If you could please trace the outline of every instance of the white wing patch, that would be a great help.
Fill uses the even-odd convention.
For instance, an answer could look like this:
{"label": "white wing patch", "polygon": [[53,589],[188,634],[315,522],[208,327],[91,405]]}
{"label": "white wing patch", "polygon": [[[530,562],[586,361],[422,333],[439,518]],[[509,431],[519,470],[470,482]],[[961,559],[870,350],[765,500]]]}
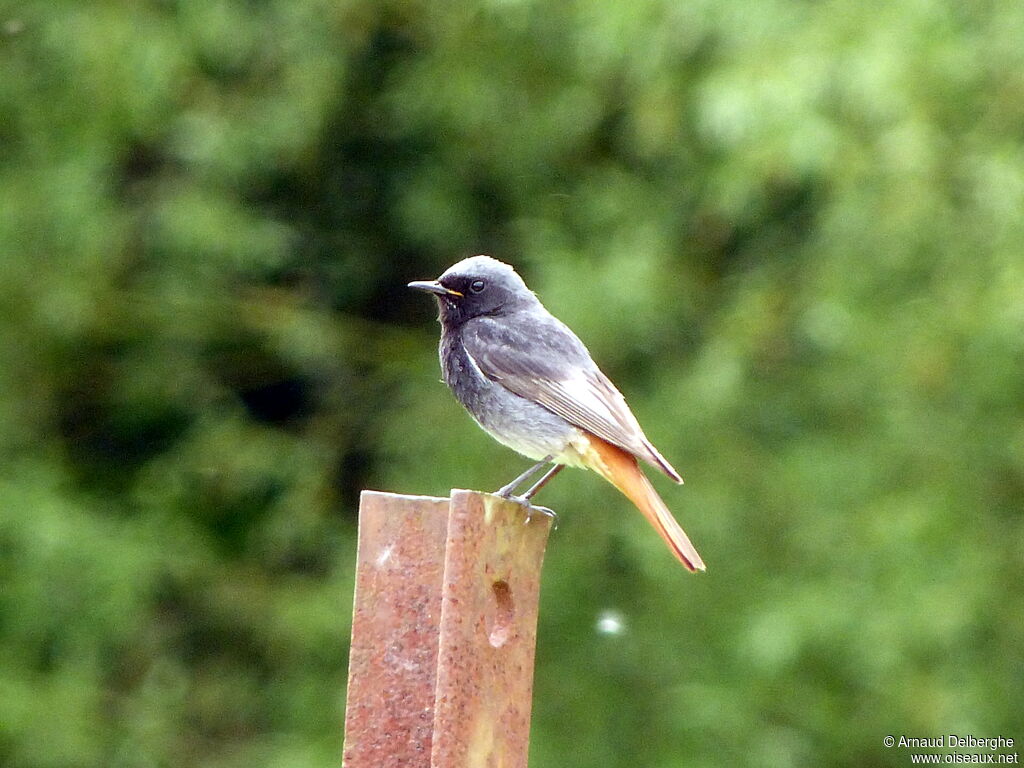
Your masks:
{"label": "white wing patch", "polygon": [[624,433],[623,437],[630,437],[638,441],[643,441],[643,434],[638,424],[629,411],[621,394],[612,386],[602,386],[598,378],[581,370],[571,379],[550,382],[550,386],[560,394],[569,403],[573,403],[581,412],[597,420],[606,422],[611,426],[617,426]]}
{"label": "white wing patch", "polygon": [[544,382],[550,393],[541,392],[540,402],[576,425],[644,459],[658,467],[676,482],[682,482],[681,477],[648,440],[638,422],[628,407],[623,396],[603,374],[595,370],[581,370],[570,379]]}

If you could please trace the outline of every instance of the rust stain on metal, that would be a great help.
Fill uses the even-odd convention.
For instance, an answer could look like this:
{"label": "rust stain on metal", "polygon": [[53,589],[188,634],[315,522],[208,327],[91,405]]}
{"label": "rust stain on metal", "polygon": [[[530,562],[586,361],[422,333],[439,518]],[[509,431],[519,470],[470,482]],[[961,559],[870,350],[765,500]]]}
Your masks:
{"label": "rust stain on metal", "polygon": [[346,715],[344,763],[347,768],[394,766],[445,768],[523,768],[527,761],[540,572],[551,520],[541,514],[529,517],[524,506],[486,494],[456,490],[450,500],[367,492],[361,498],[358,560]]}

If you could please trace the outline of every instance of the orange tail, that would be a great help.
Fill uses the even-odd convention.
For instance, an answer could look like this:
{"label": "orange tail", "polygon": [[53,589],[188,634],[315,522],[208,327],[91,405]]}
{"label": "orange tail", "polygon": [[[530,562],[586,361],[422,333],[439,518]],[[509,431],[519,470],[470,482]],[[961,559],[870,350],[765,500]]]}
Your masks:
{"label": "orange tail", "polygon": [[589,466],[614,485],[636,505],[682,563],[691,571],[705,571],[705,564],[687,536],[638,465],[637,459],[630,453],[593,435],[587,434],[589,453],[585,458]]}

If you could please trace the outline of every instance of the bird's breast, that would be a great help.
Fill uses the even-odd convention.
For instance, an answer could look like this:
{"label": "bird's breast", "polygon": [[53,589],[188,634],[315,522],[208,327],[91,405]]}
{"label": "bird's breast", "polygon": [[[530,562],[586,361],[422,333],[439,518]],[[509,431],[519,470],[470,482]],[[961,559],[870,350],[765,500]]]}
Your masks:
{"label": "bird's breast", "polygon": [[443,378],[457,399],[480,426],[500,442],[526,456],[538,460],[548,455],[561,455],[578,430],[562,418],[537,403],[519,396],[487,377],[465,348],[457,333],[441,335],[440,355]]}

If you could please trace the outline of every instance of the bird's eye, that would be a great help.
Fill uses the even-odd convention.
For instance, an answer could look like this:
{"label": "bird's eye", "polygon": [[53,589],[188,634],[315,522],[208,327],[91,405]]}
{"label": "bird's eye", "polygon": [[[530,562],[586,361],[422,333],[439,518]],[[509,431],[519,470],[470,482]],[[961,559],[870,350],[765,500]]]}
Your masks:
{"label": "bird's eye", "polygon": [[485,289],[486,285],[484,280],[477,279],[471,282],[470,287],[471,292],[476,293],[480,293]]}

